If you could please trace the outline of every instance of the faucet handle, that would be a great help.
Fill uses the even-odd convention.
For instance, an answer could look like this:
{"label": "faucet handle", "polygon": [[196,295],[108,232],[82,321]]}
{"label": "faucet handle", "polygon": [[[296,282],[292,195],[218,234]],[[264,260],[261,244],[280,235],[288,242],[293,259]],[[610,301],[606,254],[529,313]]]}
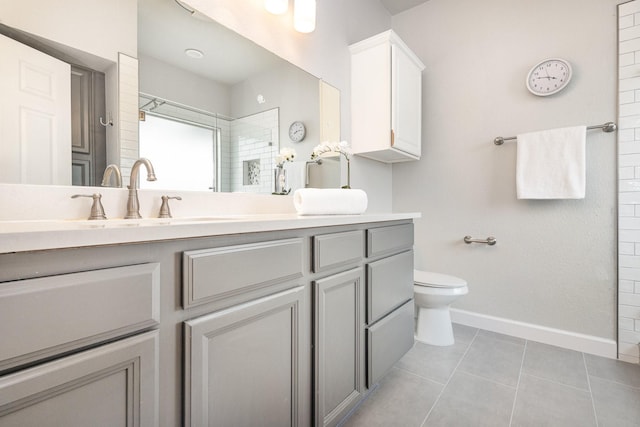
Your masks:
{"label": "faucet handle", "polygon": [[91,220],[106,220],[107,218],[105,214],[103,206],[101,200],[102,195],[98,193],[95,193],[91,195],[77,194],[70,197],[72,198],[85,197],[92,198],[93,202],[90,215],[88,219]]}
{"label": "faucet handle", "polygon": [[158,218],[172,218],[168,201],[171,199],[181,200],[183,199],[179,196],[175,196],[169,197],[171,196],[161,196],[162,202]]}

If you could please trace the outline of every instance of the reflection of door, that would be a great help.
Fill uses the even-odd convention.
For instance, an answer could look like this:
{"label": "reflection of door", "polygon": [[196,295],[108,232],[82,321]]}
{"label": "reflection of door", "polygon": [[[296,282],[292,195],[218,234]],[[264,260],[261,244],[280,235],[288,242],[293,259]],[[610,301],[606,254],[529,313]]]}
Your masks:
{"label": "reflection of door", "polygon": [[0,35],[0,50],[2,54],[0,60],[0,126],[0,182],[7,183],[50,184],[71,185],[70,109],[70,66],[67,64],[4,36]]}
{"label": "reflection of door", "polygon": [[96,186],[100,185],[103,171],[106,167],[106,130],[99,122],[99,117],[105,117],[105,78],[104,74],[93,70],[73,65],[71,69],[71,107],[72,111],[71,128],[72,162],[72,185]]}

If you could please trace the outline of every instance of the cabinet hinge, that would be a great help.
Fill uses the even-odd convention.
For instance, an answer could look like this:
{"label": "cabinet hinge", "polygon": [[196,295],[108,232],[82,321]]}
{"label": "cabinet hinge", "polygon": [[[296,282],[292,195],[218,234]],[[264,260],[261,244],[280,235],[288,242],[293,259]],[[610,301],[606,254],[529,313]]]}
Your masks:
{"label": "cabinet hinge", "polygon": [[394,130],[392,128],[391,131],[391,144],[392,148],[394,146],[395,138]]}

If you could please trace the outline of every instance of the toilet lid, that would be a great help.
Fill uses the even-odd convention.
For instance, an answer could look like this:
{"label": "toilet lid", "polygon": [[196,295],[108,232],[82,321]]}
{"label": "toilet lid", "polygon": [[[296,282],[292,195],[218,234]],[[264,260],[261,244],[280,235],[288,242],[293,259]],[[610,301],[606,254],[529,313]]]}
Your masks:
{"label": "toilet lid", "polygon": [[416,285],[446,288],[456,288],[468,285],[466,281],[457,277],[439,273],[429,272],[418,270],[414,270],[414,281]]}

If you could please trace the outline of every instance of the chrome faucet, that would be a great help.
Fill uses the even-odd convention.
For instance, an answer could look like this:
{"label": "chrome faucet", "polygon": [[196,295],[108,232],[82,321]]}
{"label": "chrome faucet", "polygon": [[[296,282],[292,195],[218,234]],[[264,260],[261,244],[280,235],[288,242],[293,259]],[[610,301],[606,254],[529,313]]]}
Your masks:
{"label": "chrome faucet", "polygon": [[156,181],[155,173],[151,162],[145,158],[139,158],[134,164],[131,170],[130,179],[130,185],[128,186],[129,192],[127,204],[127,213],[124,219],[137,219],[141,218],[139,211],[139,204],[137,188],[138,178],[138,171],[141,165],[144,165],[147,171],[147,181]]}
{"label": "chrome faucet", "polygon": [[109,164],[106,168],[104,172],[103,177],[101,184],[103,186],[109,186],[109,181],[112,174],[113,173],[115,177],[115,187],[119,188],[122,187],[122,176],[120,170],[116,164]]}

